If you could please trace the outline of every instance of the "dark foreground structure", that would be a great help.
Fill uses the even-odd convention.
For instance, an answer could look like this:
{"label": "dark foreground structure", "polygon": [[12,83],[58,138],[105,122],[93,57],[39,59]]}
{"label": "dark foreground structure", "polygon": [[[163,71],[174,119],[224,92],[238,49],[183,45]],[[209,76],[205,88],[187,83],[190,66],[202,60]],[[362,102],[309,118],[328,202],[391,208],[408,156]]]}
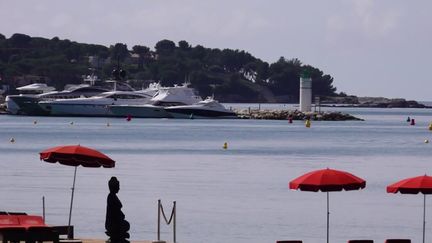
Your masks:
{"label": "dark foreground structure", "polygon": [[129,243],[129,240],[130,236],[128,232],[130,228],[129,222],[125,220],[125,214],[121,211],[122,205],[119,199],[116,194],[118,193],[120,188],[120,184],[116,177],[112,177],[108,182],[110,192],[107,198],[107,206],[105,226],[106,230],[106,234],[110,237],[109,240],[110,243]]}

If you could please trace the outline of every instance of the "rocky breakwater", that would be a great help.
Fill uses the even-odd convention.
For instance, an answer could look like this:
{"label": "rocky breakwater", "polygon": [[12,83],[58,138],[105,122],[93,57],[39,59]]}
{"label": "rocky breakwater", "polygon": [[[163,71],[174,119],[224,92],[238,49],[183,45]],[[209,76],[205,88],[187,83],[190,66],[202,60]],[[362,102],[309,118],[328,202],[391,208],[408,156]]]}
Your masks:
{"label": "rocky breakwater", "polygon": [[242,109],[240,110],[235,110],[235,111],[239,118],[246,119],[256,119],[279,120],[287,120],[291,118],[293,120],[305,120],[309,119],[311,120],[334,121],[340,121],[355,120],[362,121],[363,119],[358,118],[348,114],[337,112],[301,112],[297,110],[292,111],[288,110],[274,110],[252,109]]}

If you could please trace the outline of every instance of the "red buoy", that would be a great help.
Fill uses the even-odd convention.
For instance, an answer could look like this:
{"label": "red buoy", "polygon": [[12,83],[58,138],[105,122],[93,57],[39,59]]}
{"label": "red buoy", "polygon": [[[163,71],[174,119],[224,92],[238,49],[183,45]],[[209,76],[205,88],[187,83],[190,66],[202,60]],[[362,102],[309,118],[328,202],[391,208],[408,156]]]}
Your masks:
{"label": "red buoy", "polygon": [[291,124],[293,121],[292,117],[290,115],[288,118],[288,122]]}
{"label": "red buoy", "polygon": [[126,121],[129,121],[127,122],[131,121],[132,117],[131,115],[127,115]]}
{"label": "red buoy", "polygon": [[415,125],[415,119],[411,119],[411,121],[410,125]]}

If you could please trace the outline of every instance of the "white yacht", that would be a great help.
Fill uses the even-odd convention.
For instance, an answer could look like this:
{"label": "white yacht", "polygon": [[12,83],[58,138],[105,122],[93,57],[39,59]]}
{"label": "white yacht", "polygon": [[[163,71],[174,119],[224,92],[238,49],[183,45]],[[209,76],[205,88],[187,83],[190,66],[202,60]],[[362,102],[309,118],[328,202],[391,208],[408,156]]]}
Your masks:
{"label": "white yacht", "polygon": [[116,105],[110,105],[109,108],[114,115],[117,116],[124,117],[128,116],[142,118],[172,118],[172,116],[163,108],[167,106],[184,105],[190,105],[202,101],[201,97],[197,95],[194,89],[187,87],[187,84],[183,84],[185,85],[170,87],[162,87],[158,86],[157,92],[148,104],[138,104]]}
{"label": "white yacht", "polygon": [[223,119],[221,118],[228,119],[233,119],[238,118],[236,114],[232,111],[226,108],[218,102],[211,97],[206,98],[208,99],[203,100],[191,105],[171,106],[164,108],[173,118],[187,118],[192,119],[199,118],[203,119],[216,118]]}
{"label": "white yacht", "polygon": [[111,105],[123,105],[144,104],[149,102],[152,97],[151,95],[144,92],[130,91],[109,91],[111,92],[106,92],[90,97],[86,97],[67,99],[43,100],[39,102],[39,106],[50,115],[55,116],[112,116],[114,115],[108,107]]}
{"label": "white yacht", "polygon": [[200,96],[198,96],[193,88],[188,87],[188,84],[184,84],[180,86],[176,85],[173,87],[160,87],[157,92],[151,100],[151,104],[158,106],[167,106],[184,105],[188,105],[196,103],[203,100]]}
{"label": "white yacht", "polygon": [[53,91],[39,94],[35,95],[22,94],[18,95],[10,95],[6,97],[6,101],[7,111],[9,114],[20,115],[48,115],[46,111],[39,106],[39,101],[48,100],[59,99],[63,99],[83,97],[90,97],[100,93],[109,91],[111,89],[100,87],[94,86],[90,86],[86,84],[81,85],[76,85],[62,91]]}
{"label": "white yacht", "polygon": [[15,95],[10,95],[6,96],[5,100],[6,110],[9,114],[25,114],[26,109],[25,106],[29,106],[28,112],[29,110],[30,114],[33,110],[32,100],[38,100],[37,96],[38,97],[52,92],[55,92],[55,88],[48,85],[44,83],[35,83],[27,85],[16,88],[21,94]]}

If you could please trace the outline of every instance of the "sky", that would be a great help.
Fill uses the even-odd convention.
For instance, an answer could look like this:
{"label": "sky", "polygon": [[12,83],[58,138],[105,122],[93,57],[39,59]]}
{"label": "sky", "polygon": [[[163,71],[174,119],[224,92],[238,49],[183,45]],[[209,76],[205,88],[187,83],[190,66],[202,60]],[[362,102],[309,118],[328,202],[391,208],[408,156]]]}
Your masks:
{"label": "sky", "polygon": [[432,56],[432,1],[425,0],[246,0],[104,0],[0,0],[0,33],[8,38],[15,33],[21,33],[36,37],[67,39],[83,43],[100,44],[107,46],[125,42],[130,50],[135,45],[145,45],[152,49],[159,40],[167,39],[176,42],[185,40],[193,46],[202,45],[207,48],[232,49],[244,50],[261,59],[270,63],[276,62],[282,56],[288,59],[297,58],[304,64],[311,65],[334,77],[334,85],[339,92],[360,96],[368,96],[411,99],[419,101],[432,101],[432,78],[429,74]]}

